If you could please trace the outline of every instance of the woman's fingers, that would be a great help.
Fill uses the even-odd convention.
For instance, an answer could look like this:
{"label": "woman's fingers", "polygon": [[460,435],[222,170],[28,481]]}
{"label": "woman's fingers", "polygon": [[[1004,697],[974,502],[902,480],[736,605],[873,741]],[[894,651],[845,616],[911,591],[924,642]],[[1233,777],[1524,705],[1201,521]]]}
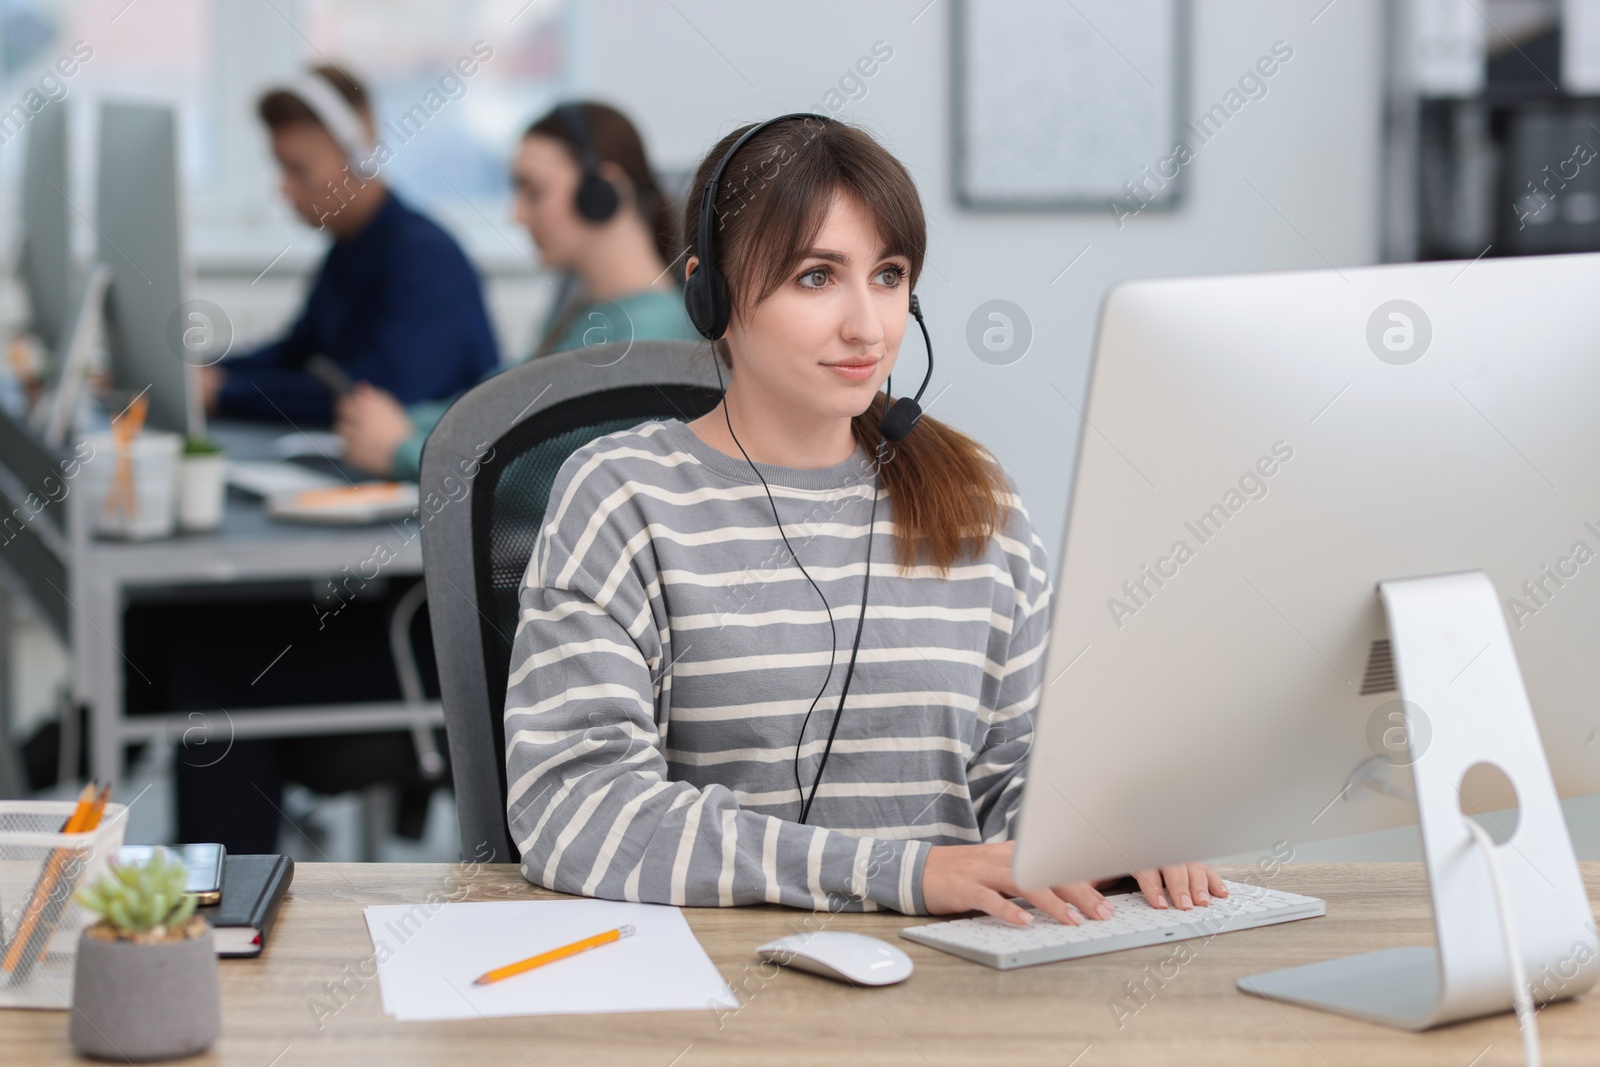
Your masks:
{"label": "woman's fingers", "polygon": [[1007,896],[1020,896],[1059,922],[1069,925],[1081,925],[1084,915],[1104,920],[1112,915],[1112,909],[1103,896],[1092,884],[1085,882],[1074,883],[1038,890],[1021,890],[1007,877],[993,885],[996,891]]}
{"label": "woman's fingers", "polygon": [[1205,864],[1196,862],[1188,864],[1188,880],[1190,891],[1196,904],[1203,906],[1208,906],[1212,895],[1209,869]]}
{"label": "woman's fingers", "polygon": [[1168,901],[1162,887],[1161,871],[1156,870],[1134,872],[1133,876],[1151,907],[1159,909],[1164,909],[1169,907]]}
{"label": "woman's fingers", "polygon": [[1162,869],[1134,872],[1133,876],[1152,908],[1165,908],[1170,904],[1186,911],[1196,905],[1208,906],[1212,898],[1225,898],[1230,895],[1225,883],[1219,874],[1203,863],[1191,863]]}
{"label": "woman's fingers", "polygon": [[[1010,874],[1011,842],[1002,845],[936,846],[930,852],[924,872],[924,893],[930,914],[942,914],[965,910],[980,910],[1016,925],[1026,925],[1033,917],[1029,911],[1009,898],[1019,897],[1063,924],[1080,926],[1084,917],[1104,919],[1113,917],[1115,911],[1100,890],[1116,880],[1071,883],[1044,890],[1023,891],[1014,884]],[[1189,863],[1135,872],[1132,876],[1151,907],[1160,910],[1175,906],[1185,911],[1230,895],[1222,878],[1205,863]]]}
{"label": "woman's fingers", "polygon": [[1190,894],[1195,905],[1200,906],[1208,906],[1210,901],[1209,888],[1204,864],[1198,863],[1190,863],[1186,865],[1186,877]]}
{"label": "woman's fingers", "polygon": [[1188,910],[1194,906],[1189,879],[1189,870],[1186,864],[1161,869],[1161,873],[1171,900],[1180,910]]}
{"label": "woman's fingers", "polygon": [[1067,901],[1062,899],[1053,889],[1024,891],[1020,895],[1049,916],[1066,925],[1081,925],[1081,917]]}
{"label": "woman's fingers", "polygon": [[1032,921],[1032,915],[1024,908],[1016,904],[995,890],[982,886],[976,886],[971,901],[971,907],[1017,925],[1026,925]]}
{"label": "woman's fingers", "polygon": [[1054,895],[1076,907],[1083,915],[1100,920],[1109,919],[1114,912],[1112,907],[1094,885],[1087,883],[1074,883],[1053,888]]}

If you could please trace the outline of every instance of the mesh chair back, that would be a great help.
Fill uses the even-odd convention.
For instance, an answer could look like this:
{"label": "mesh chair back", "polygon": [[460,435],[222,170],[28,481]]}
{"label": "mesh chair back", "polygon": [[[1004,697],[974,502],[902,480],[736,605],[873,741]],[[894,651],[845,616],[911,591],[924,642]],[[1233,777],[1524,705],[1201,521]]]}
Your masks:
{"label": "mesh chair back", "polygon": [[515,863],[521,857],[507,830],[503,711],[512,645],[518,618],[518,594],[558,469],[573,452],[596,437],[656,419],[692,420],[714,407],[719,397],[709,347],[695,342],[634,342],[551,355],[503,372],[458,398],[429,436],[422,459],[420,486],[424,566],[457,801],[462,860]]}

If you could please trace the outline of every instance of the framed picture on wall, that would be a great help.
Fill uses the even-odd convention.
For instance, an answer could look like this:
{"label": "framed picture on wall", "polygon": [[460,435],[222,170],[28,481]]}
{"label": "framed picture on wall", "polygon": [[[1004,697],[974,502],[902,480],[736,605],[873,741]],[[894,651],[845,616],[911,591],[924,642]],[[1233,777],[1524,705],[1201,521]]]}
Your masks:
{"label": "framed picture on wall", "polygon": [[1137,188],[1143,208],[1174,208],[1180,201],[1184,177],[1171,158],[1180,136],[1188,73],[1189,0],[955,0],[952,11],[953,183],[959,204],[969,209],[1000,211],[1105,211],[1110,200],[1126,200]]}

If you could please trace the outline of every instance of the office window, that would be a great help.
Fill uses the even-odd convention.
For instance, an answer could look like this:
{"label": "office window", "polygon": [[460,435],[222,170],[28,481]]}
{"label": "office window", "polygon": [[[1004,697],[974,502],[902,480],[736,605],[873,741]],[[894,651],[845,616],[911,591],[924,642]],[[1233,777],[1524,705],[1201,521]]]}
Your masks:
{"label": "office window", "polygon": [[[277,195],[273,163],[253,106],[262,89],[314,64],[332,61],[346,66],[368,84],[381,139],[394,151],[383,175],[404,195],[438,215],[475,246],[507,253],[508,167],[520,130],[565,92],[569,79],[570,0],[87,0],[0,0],[0,109],[20,101],[77,42],[91,55],[47,95],[72,101],[73,199],[81,208],[93,203],[94,121],[103,98],[169,102],[178,110],[183,176],[193,246],[203,260],[209,248],[275,248],[296,223]],[[14,190],[24,138],[0,131],[0,181]],[[464,78],[456,64],[465,56],[474,74]]]}
{"label": "office window", "polygon": [[[394,150],[394,160],[385,170],[396,185],[443,208],[457,207],[462,197],[499,202],[505,193],[510,153],[522,129],[555,98],[565,81],[567,61],[562,2],[551,0],[457,0],[447,5],[428,0],[304,0],[308,62],[345,61],[369,83],[381,140]],[[461,78],[455,66],[463,58],[475,74]]]}
{"label": "office window", "polygon": [[41,99],[72,108],[72,199],[80,208],[92,203],[93,115],[101,98],[167,101],[179,106],[185,176],[191,185],[215,178],[215,142],[197,107],[212,76],[212,0],[139,0],[131,8],[127,0],[3,0],[0,4],[0,114],[3,178],[9,187],[17,178],[28,118]]}

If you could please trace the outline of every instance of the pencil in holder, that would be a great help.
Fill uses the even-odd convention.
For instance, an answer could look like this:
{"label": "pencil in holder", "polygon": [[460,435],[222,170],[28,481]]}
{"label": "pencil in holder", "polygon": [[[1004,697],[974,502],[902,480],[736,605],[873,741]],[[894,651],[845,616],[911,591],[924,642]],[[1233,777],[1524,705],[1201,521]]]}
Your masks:
{"label": "pencil in holder", "polygon": [[104,875],[122,844],[126,822],[126,805],[108,803],[99,826],[82,834],[60,832],[76,806],[70,801],[0,801],[0,1007],[67,1009],[71,1006],[74,965],[81,930],[96,919],[73,897],[76,889]]}

